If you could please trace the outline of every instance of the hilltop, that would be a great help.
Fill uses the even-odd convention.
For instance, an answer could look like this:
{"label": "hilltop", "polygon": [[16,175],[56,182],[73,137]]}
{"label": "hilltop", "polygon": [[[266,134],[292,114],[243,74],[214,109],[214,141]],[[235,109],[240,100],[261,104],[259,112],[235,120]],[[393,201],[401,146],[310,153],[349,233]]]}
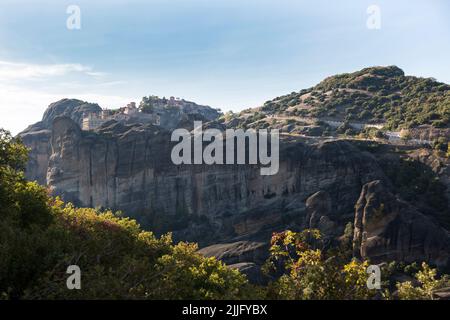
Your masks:
{"label": "hilltop", "polygon": [[[229,114],[227,119],[238,118],[233,122],[245,126],[255,121],[273,117],[302,118],[314,118],[362,123],[381,123],[387,129],[395,130],[417,127],[421,125],[430,125],[436,128],[450,128],[450,86],[430,78],[423,78],[412,76],[406,76],[403,70],[395,66],[365,68],[357,72],[340,74],[328,77],[315,86],[275,98],[266,102],[259,108],[246,110],[233,117]],[[274,123],[273,119],[269,119],[268,123]]]}

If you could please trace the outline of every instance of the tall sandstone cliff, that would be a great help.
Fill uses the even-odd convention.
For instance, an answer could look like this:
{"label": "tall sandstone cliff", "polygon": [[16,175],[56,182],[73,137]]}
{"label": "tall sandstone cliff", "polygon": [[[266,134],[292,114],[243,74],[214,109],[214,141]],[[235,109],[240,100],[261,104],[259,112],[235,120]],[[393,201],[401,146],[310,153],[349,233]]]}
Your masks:
{"label": "tall sandstone cliff", "polygon": [[[331,195],[335,219],[352,214],[354,205],[364,184],[376,179],[383,179],[384,175],[370,155],[362,153],[345,141],[309,145],[295,140],[282,144],[280,155],[280,171],[274,176],[261,176],[258,166],[230,165],[173,165],[170,156],[171,151],[170,134],[152,126],[125,126],[119,123],[112,123],[95,132],[83,132],[75,122],[68,118],[57,118],[53,125],[51,139],[51,152],[46,180],[53,193],[82,206],[114,208],[135,217],[148,227],[158,230],[172,230],[184,232],[189,239],[204,241],[206,232],[216,239],[254,234],[268,226],[280,224],[283,218],[291,215],[296,219],[302,220],[305,210],[305,200],[318,190],[325,190]],[[193,222],[206,228],[198,234],[188,225]]]}

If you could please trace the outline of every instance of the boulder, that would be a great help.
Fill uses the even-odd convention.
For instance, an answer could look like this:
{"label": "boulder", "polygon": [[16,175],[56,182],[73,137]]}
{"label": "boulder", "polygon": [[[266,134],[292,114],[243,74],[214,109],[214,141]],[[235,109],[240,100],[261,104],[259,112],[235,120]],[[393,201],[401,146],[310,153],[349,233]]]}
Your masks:
{"label": "boulder", "polygon": [[450,239],[447,231],[442,228],[431,218],[421,213],[414,207],[397,197],[380,181],[373,181],[363,186],[361,194],[357,203],[354,224],[354,232],[353,247],[355,256],[367,259],[374,263],[379,263],[385,261],[402,261],[408,263],[416,261],[425,261],[436,266],[445,268],[449,266],[450,252]]}
{"label": "boulder", "polygon": [[269,253],[269,244],[263,242],[241,241],[236,241],[238,242],[215,244],[201,249],[197,252],[207,257],[215,257],[220,260],[229,265],[235,264],[243,262],[249,262],[256,263],[261,265],[265,262],[268,257]]}
{"label": "boulder", "polygon": [[251,262],[240,262],[242,263],[238,263],[230,265],[229,266],[230,268],[239,270],[241,273],[246,275],[248,280],[252,283],[256,284],[260,284],[262,285],[266,283],[267,283],[267,277],[265,277],[261,271],[261,267],[256,264]]}
{"label": "boulder", "polygon": [[332,200],[328,192],[319,191],[308,198],[306,202],[306,226],[311,229],[319,229],[321,233],[325,238],[329,238],[335,236],[336,230],[336,226],[330,217],[332,213]]}

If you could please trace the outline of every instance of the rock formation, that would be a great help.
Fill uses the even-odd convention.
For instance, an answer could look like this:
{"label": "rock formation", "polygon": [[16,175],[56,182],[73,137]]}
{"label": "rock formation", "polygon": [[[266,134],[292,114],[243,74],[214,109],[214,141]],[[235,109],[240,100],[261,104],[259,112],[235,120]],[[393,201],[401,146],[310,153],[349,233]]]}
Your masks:
{"label": "rock formation", "polygon": [[330,217],[332,214],[332,201],[330,195],[326,192],[320,191],[310,196],[306,201],[306,210],[307,214],[306,219],[306,224],[308,228],[313,229],[319,229],[321,233],[325,239],[335,237],[339,235],[335,232],[339,230],[339,229]]}
{"label": "rock formation", "polygon": [[432,219],[424,215],[411,205],[395,197],[381,181],[374,181],[364,185],[359,199],[356,205],[354,239],[354,254],[363,258],[368,258],[375,263],[392,260],[410,262],[424,260],[439,266],[448,266],[450,257],[450,240],[448,232],[442,228]]}
{"label": "rock formation", "polygon": [[50,141],[52,125],[55,118],[63,116],[69,117],[80,126],[82,125],[83,114],[86,112],[98,112],[102,109],[96,104],[88,103],[80,100],[72,99],[63,99],[49,105],[43,116],[42,121],[32,125],[19,134],[23,141],[31,150],[29,154],[29,160],[26,172],[28,180],[35,180],[41,184],[46,184],[46,176],[48,167],[49,159],[51,152]]}
{"label": "rock formation", "polygon": [[[46,181],[53,193],[80,206],[103,207],[121,211],[136,218],[145,226],[158,231],[175,231],[185,238],[204,242],[209,234],[211,241],[232,237],[253,235],[266,228],[273,228],[283,223],[284,218],[292,215],[300,221],[304,218],[305,200],[318,190],[328,191],[334,212],[338,216],[352,211],[363,184],[376,179],[383,179],[383,174],[374,160],[368,155],[360,152],[348,142],[342,141],[311,145],[299,141],[283,144],[280,153],[280,169],[278,174],[273,176],[261,176],[257,166],[231,165],[173,165],[170,158],[171,145],[169,133],[154,126],[126,126],[119,123],[112,123],[96,132],[83,132],[72,119],[65,117],[55,119],[52,130],[51,150]],[[194,221],[197,226],[190,226]]]}

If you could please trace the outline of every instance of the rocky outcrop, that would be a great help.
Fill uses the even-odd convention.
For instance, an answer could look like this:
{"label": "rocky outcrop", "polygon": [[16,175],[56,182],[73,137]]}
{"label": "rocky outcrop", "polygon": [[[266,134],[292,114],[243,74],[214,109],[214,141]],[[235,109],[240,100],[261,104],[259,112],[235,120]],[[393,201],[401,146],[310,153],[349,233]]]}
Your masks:
{"label": "rocky outcrop", "polygon": [[[103,109],[97,104],[74,99],[63,99],[49,105],[45,112],[41,121],[30,126],[19,134],[26,146],[30,148],[29,161],[26,172],[27,179],[37,181],[41,184],[46,184],[46,178],[49,161],[49,158],[52,152],[50,145],[53,121],[57,118],[62,117],[68,117],[82,128],[83,116],[86,114],[94,114],[99,113]],[[186,127],[193,126],[193,121],[195,120],[207,122],[218,117],[221,113],[217,110],[208,106],[197,105],[195,103],[183,100],[173,100],[175,105],[170,104],[171,100],[163,99],[157,99],[160,103],[155,106],[153,111],[160,119],[160,127],[167,129],[172,129],[178,127]],[[124,118],[122,122],[132,125],[152,122],[149,114],[137,113],[135,116],[121,117]]]}
{"label": "rocky outcrop", "polygon": [[306,201],[306,213],[307,211],[306,221],[307,227],[311,229],[318,229],[324,237],[326,239],[330,239],[338,236],[341,230],[337,227],[336,223],[332,219],[332,201],[330,195],[326,192],[320,191],[310,196]]}
{"label": "rocky outcrop", "polygon": [[51,154],[51,147],[50,142],[52,131],[52,125],[54,120],[58,117],[67,117],[71,119],[81,127],[84,112],[97,112],[102,110],[97,104],[89,103],[75,99],[63,99],[54,103],[50,104],[45,112],[41,121],[30,126],[18,135],[30,150],[29,155],[29,159],[26,170],[26,176],[28,180],[35,181],[43,185],[47,183],[46,178],[49,162],[49,158]]}
{"label": "rocky outcrop", "polygon": [[113,208],[136,218],[146,227],[159,231],[172,231],[184,239],[199,241],[206,244],[222,239],[251,236],[266,229],[270,232],[280,226],[286,226],[286,221],[304,223],[305,213],[305,200],[319,189],[329,193],[335,215],[351,213],[363,184],[376,179],[383,179],[383,174],[372,157],[360,151],[347,142],[341,141],[310,145],[297,140],[282,144],[280,152],[280,171],[274,176],[261,176],[258,166],[234,165],[173,165],[170,156],[172,146],[169,133],[154,126],[128,126],[113,122],[96,132],[83,132],[70,118],[59,118],[54,121],[51,140],[52,154],[49,161],[47,182],[52,191],[67,201],[83,206]]}
{"label": "rocky outcrop", "polygon": [[101,107],[97,104],[83,101],[75,99],[63,99],[49,105],[43,116],[42,123],[44,127],[49,128],[57,117],[69,117],[81,127],[84,113],[98,112],[102,111]]}
{"label": "rocky outcrop", "polygon": [[239,242],[215,244],[201,249],[197,252],[207,257],[214,257],[224,262],[231,268],[236,269],[246,275],[250,282],[260,284],[266,283],[269,279],[261,272],[261,267],[267,259],[269,255],[269,242],[243,241],[237,241]]}
{"label": "rocky outcrop", "polygon": [[182,121],[183,122],[191,120],[205,121],[205,122],[217,119],[222,114],[219,109],[215,109],[209,106],[196,104],[196,103],[182,99],[171,97],[170,99],[162,98],[155,96],[149,96],[142,99],[140,106],[145,113],[156,115],[160,118],[159,124],[164,128],[171,129],[178,127],[183,127]]}
{"label": "rocky outcrop", "polygon": [[450,287],[446,287],[437,290],[433,292],[433,297],[434,299],[445,300],[450,300]]}
{"label": "rocky outcrop", "polygon": [[28,180],[37,182],[42,185],[46,185],[46,177],[48,168],[49,158],[51,151],[50,140],[51,134],[51,130],[47,129],[44,127],[40,126],[26,132],[21,133],[20,136],[24,144],[31,150],[29,153],[29,157],[26,169],[26,176]]}
{"label": "rocky outcrop", "polygon": [[250,283],[259,284],[263,285],[267,283],[269,279],[263,273],[260,266],[254,263],[250,262],[241,262],[243,263],[238,263],[227,266],[233,269],[236,269],[246,276]]}
{"label": "rocky outcrop", "polygon": [[407,262],[420,261],[426,261],[435,265],[443,267],[448,266],[450,261],[450,240],[448,232],[442,228],[432,219],[419,212],[416,208],[396,197],[390,192],[388,187],[380,181],[374,181],[364,185],[356,206],[354,237],[353,243],[355,256],[369,259],[375,263],[394,260]]}
{"label": "rocky outcrop", "polygon": [[[450,208],[450,158],[448,158],[441,156],[436,152],[432,150],[428,149],[422,148],[408,154],[408,158],[409,157],[420,162],[424,164],[434,172],[439,180],[446,188],[446,195],[448,202],[448,208]],[[450,217],[450,212],[448,212],[448,216]]]}
{"label": "rocky outcrop", "polygon": [[237,241],[239,242],[215,244],[201,249],[198,252],[207,257],[215,257],[221,260],[225,263],[230,265],[235,264],[247,262],[255,263],[260,265],[265,262],[268,257],[269,244],[264,242],[244,241]]}

